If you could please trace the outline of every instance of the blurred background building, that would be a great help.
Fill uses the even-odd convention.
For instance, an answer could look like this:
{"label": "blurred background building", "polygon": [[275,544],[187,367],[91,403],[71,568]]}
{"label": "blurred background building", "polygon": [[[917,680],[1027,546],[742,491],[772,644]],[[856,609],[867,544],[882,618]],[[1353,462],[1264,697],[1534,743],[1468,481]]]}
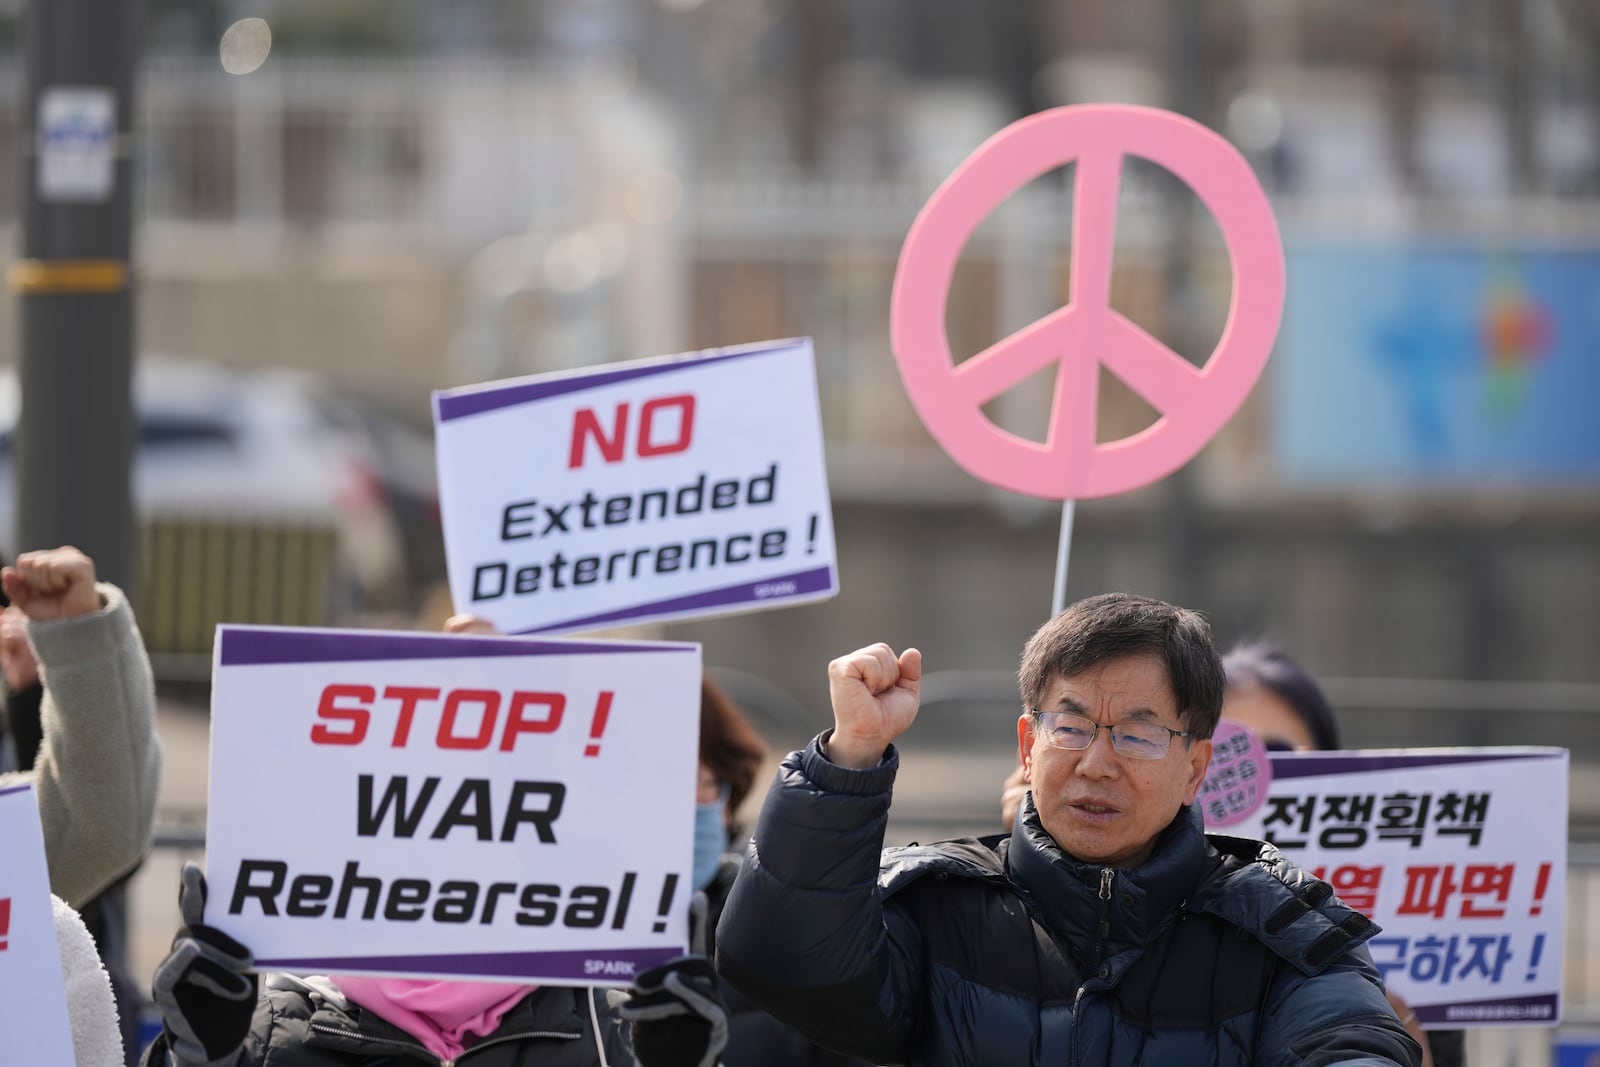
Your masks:
{"label": "blurred background building", "polygon": [[[1187,470],[1145,491],[1080,506],[1068,596],[1131,588],[1206,610],[1224,642],[1268,633],[1325,679],[1354,745],[1560,744],[1573,748],[1573,839],[1600,843],[1600,267],[1600,6],[1588,0],[1301,0],[455,0],[150,0],[137,101],[139,350],[186,384],[156,391],[194,399],[183,412],[141,411],[141,463],[169,493],[144,495],[140,617],[167,678],[204,678],[216,619],[435,625],[446,611],[427,418],[429,389],[526,373],[801,334],[815,337],[844,593],[822,606],[665,627],[670,637],[698,640],[777,744],[798,743],[827,721],[823,662],[872,639],[922,646],[931,671],[929,712],[909,743],[900,836],[985,830],[996,816],[1018,649],[1049,610],[1059,509],[979,484],[937,450],[908,404],[889,350],[888,291],[912,217],[954,165],[1008,121],[1061,103],[1122,102],[1179,109],[1229,137],[1251,159],[1278,212],[1288,258],[1289,298],[1275,358],[1244,409]],[[1221,336],[1232,278],[1216,224],[1163,170],[1132,160],[1125,171],[1113,305],[1198,363]],[[946,318],[953,351],[968,356],[1066,302],[1072,185],[1058,173],[1016,193],[965,249]],[[312,503],[265,478],[245,503],[178,491],[205,449],[282,455],[275,432],[342,457]],[[0,228],[17,224],[20,0],[0,2]],[[1102,379],[1100,438],[1126,437],[1156,417],[1130,389]],[[995,401],[989,414],[1007,429],[1042,434],[1050,386],[1042,379]],[[1575,1003],[1600,1004],[1600,961],[1577,959]],[[0,363],[15,359],[15,306],[0,302]],[[277,581],[227,582],[240,559]],[[1600,878],[1572,888],[1600,918]],[[935,773],[958,759],[979,773]]]}

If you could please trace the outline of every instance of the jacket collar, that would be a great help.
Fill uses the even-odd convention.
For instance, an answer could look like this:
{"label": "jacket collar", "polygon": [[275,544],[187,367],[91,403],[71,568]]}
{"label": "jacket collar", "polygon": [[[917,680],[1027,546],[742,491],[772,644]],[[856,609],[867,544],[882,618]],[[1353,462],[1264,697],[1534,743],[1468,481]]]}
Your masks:
{"label": "jacket collar", "polygon": [[[1186,898],[1202,881],[1214,861],[1207,846],[1198,809],[1185,806],[1159,836],[1152,856],[1138,868],[1124,869],[1084,863],[1066,853],[1044,829],[1030,793],[1024,798],[1010,841],[1007,864],[1012,881],[1024,891],[1045,923],[1063,940],[1078,949],[1082,965],[1089,967],[1126,949],[1143,947],[1174,919]],[[1104,883],[1110,899],[1101,897]]]}
{"label": "jacket collar", "polygon": [[[315,998],[318,1004],[308,1023],[307,1045],[370,1054],[386,1053],[393,1055],[403,1046],[408,1054],[427,1061],[438,1059],[410,1034],[352,1003],[342,995],[328,996],[326,990],[312,986],[319,995]],[[543,987],[538,993],[525,998],[503,1017],[496,1031],[463,1054],[467,1056],[487,1042],[517,1037],[577,1040],[585,1035],[584,1006],[579,997],[591,995],[586,988]]]}

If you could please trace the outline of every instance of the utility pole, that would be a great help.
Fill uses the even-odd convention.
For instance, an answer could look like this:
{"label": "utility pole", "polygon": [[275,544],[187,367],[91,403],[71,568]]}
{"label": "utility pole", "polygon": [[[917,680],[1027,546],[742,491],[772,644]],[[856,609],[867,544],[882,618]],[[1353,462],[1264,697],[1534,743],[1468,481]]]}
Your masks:
{"label": "utility pole", "polygon": [[22,253],[8,277],[19,302],[21,411],[14,447],[18,519],[11,552],[75,544],[93,557],[99,575],[131,590],[134,577],[133,518],[129,481],[134,434],[131,394],[134,335],[131,253],[134,89],[140,6],[135,0],[31,0],[26,25],[27,86],[21,116]]}

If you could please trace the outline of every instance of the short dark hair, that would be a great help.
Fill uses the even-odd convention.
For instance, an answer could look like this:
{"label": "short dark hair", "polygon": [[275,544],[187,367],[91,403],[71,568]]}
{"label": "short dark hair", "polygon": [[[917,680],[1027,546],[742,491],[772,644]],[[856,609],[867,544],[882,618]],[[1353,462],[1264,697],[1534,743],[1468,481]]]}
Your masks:
{"label": "short dark hair", "polygon": [[1162,660],[1177,702],[1180,719],[1196,740],[1210,738],[1220,717],[1224,691],[1224,673],[1209,624],[1200,613],[1151,598],[1115,592],[1077,601],[1039,628],[1024,647],[1019,674],[1019,688],[1025,707],[1036,708],[1053,676],[1072,677],[1101,664],[1128,655],[1153,654]]}
{"label": "short dark hair", "polygon": [[1283,700],[1296,714],[1306,727],[1316,748],[1320,750],[1340,749],[1338,728],[1332,707],[1317,682],[1277,644],[1267,641],[1258,641],[1235,647],[1223,659],[1227,688],[1239,690],[1258,684]]}
{"label": "short dark hair", "polygon": [[703,675],[699,740],[699,758],[729,790],[727,812],[730,820],[751,790],[766,753],[766,748],[760,737],[736,704],[707,676]]}

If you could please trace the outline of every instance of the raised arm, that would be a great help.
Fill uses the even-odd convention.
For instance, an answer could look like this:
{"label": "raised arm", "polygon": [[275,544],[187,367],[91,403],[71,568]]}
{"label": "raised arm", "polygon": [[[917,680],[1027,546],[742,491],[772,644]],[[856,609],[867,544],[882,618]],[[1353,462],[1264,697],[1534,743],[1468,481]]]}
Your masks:
{"label": "raised arm", "polygon": [[883,1064],[907,1060],[923,995],[922,938],[911,918],[892,902],[886,908],[878,888],[879,861],[898,757],[890,743],[915,719],[921,662],[915,649],[898,656],[885,645],[875,645],[834,661],[828,668],[836,728],[785,760],[764,805],[751,848],[727,902],[717,932],[717,967],[725,979],[768,1011],[818,1043]]}
{"label": "raised arm", "polygon": [[160,778],[161,752],[154,728],[155,689],[148,659],[125,595],[112,584],[96,583],[93,561],[73,547],[25,554],[0,573],[7,596],[28,616],[27,637],[37,658],[44,694],[41,710],[42,740],[33,771],[4,776],[6,780],[32,780],[38,795],[52,890],[78,908],[139,862],[152,834]]}

